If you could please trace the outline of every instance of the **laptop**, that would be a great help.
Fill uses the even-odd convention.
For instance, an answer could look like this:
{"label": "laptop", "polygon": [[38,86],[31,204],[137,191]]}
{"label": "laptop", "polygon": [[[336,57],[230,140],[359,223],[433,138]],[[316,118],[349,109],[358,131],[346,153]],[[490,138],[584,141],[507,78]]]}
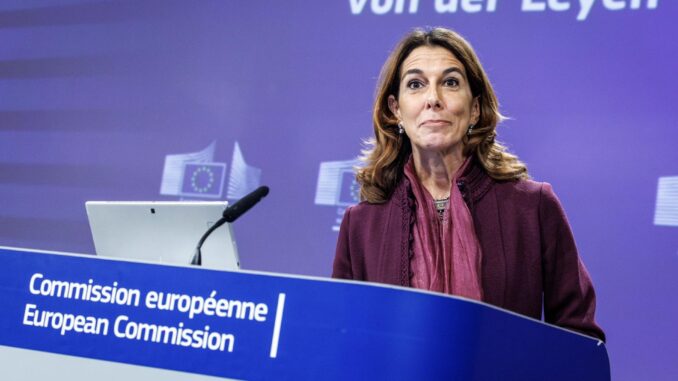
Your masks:
{"label": "laptop", "polygon": [[[124,201],[86,201],[86,209],[97,256],[167,264],[190,265],[197,244],[202,236],[221,216],[227,205],[227,201],[181,201],[177,202],[143,201],[130,202]],[[227,223],[217,229],[207,238],[202,248],[202,266],[215,269],[236,270],[240,268],[239,258],[231,224]]]}

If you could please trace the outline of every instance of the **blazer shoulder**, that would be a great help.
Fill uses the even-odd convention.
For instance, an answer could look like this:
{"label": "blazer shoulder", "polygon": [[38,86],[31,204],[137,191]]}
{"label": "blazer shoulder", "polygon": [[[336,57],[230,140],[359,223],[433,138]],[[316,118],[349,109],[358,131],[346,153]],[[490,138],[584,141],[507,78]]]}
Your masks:
{"label": "blazer shoulder", "polygon": [[494,188],[497,199],[501,204],[531,209],[536,208],[542,211],[550,212],[551,211],[558,211],[562,209],[561,204],[550,183],[531,180],[518,180],[516,181],[498,183]]}
{"label": "blazer shoulder", "polygon": [[379,204],[370,203],[366,201],[362,201],[359,203],[351,206],[347,208],[347,211],[350,211],[352,218],[370,217],[374,215],[378,215],[384,211],[388,209],[388,205],[391,203],[391,199],[389,201]]}
{"label": "blazer shoulder", "polygon": [[546,190],[552,192],[550,184],[545,182],[540,182],[528,179],[522,179],[518,180],[499,182],[494,186],[500,196],[518,197],[538,200],[541,196],[542,192]]}

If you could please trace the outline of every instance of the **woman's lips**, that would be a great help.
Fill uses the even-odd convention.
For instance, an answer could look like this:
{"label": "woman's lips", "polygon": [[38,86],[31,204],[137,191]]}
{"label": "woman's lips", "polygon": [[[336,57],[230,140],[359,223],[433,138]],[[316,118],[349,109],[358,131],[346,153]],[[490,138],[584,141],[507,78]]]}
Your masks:
{"label": "woman's lips", "polygon": [[440,119],[429,119],[431,120],[426,120],[420,124],[420,128],[425,126],[430,127],[435,127],[449,125],[450,123],[449,121]]}

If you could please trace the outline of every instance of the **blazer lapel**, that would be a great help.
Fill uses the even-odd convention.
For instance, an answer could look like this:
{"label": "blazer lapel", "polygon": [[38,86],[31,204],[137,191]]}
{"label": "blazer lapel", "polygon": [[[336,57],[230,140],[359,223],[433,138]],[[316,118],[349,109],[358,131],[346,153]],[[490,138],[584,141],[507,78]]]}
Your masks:
{"label": "blazer lapel", "polygon": [[500,215],[500,211],[498,203],[495,189],[491,188],[483,197],[481,202],[477,202],[473,211],[474,223],[477,236],[482,248],[482,269],[483,301],[495,305],[502,306],[505,300],[506,284],[506,259]]}
{"label": "blazer lapel", "polygon": [[407,179],[403,179],[395,190],[390,200],[387,204],[388,211],[382,235],[380,239],[381,244],[379,249],[380,257],[378,273],[380,279],[387,283],[396,285],[409,286],[410,258],[409,259],[410,237],[410,220],[412,215],[407,195],[408,189]]}

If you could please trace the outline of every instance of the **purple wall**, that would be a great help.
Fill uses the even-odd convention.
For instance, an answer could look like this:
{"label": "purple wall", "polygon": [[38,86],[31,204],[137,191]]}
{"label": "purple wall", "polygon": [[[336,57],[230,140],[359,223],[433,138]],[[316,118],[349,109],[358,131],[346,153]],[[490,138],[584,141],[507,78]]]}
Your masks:
{"label": "purple wall", "polygon": [[[270,185],[272,194],[235,225],[243,266],[250,269],[329,276],[336,235],[333,229],[344,206],[352,201],[351,184],[345,172],[346,162],[358,156],[361,139],[371,134],[370,110],[378,69],[400,36],[414,26],[439,25],[456,29],[473,43],[499,95],[503,113],[513,118],[500,127],[500,136],[528,165],[534,179],[551,182],[567,210],[581,252],[598,290],[599,320],[608,333],[613,376],[617,380],[666,379],[678,373],[678,332],[674,325],[678,312],[675,294],[678,287],[678,116],[671,92],[678,86],[678,46],[675,42],[678,2],[658,0],[595,1],[588,11],[572,0],[567,11],[549,9],[545,0],[520,1],[492,0],[472,2],[481,5],[481,12],[466,12],[461,1],[455,13],[437,13],[435,4],[451,6],[457,1],[344,0],[328,1],[204,1],[199,3],[171,1],[15,1],[3,1],[0,11],[0,245],[82,252],[94,252],[83,203],[87,200],[177,200],[189,193],[186,182],[160,189],[172,171],[167,169],[166,156],[201,151],[214,142],[213,152],[203,153],[202,162],[226,163],[223,191],[207,195],[230,199],[260,183]],[[189,158],[179,159],[180,169],[189,177]],[[606,9],[605,3],[626,5],[622,10]],[[544,5],[544,11],[521,10]],[[234,155],[236,141],[242,153]]]}

